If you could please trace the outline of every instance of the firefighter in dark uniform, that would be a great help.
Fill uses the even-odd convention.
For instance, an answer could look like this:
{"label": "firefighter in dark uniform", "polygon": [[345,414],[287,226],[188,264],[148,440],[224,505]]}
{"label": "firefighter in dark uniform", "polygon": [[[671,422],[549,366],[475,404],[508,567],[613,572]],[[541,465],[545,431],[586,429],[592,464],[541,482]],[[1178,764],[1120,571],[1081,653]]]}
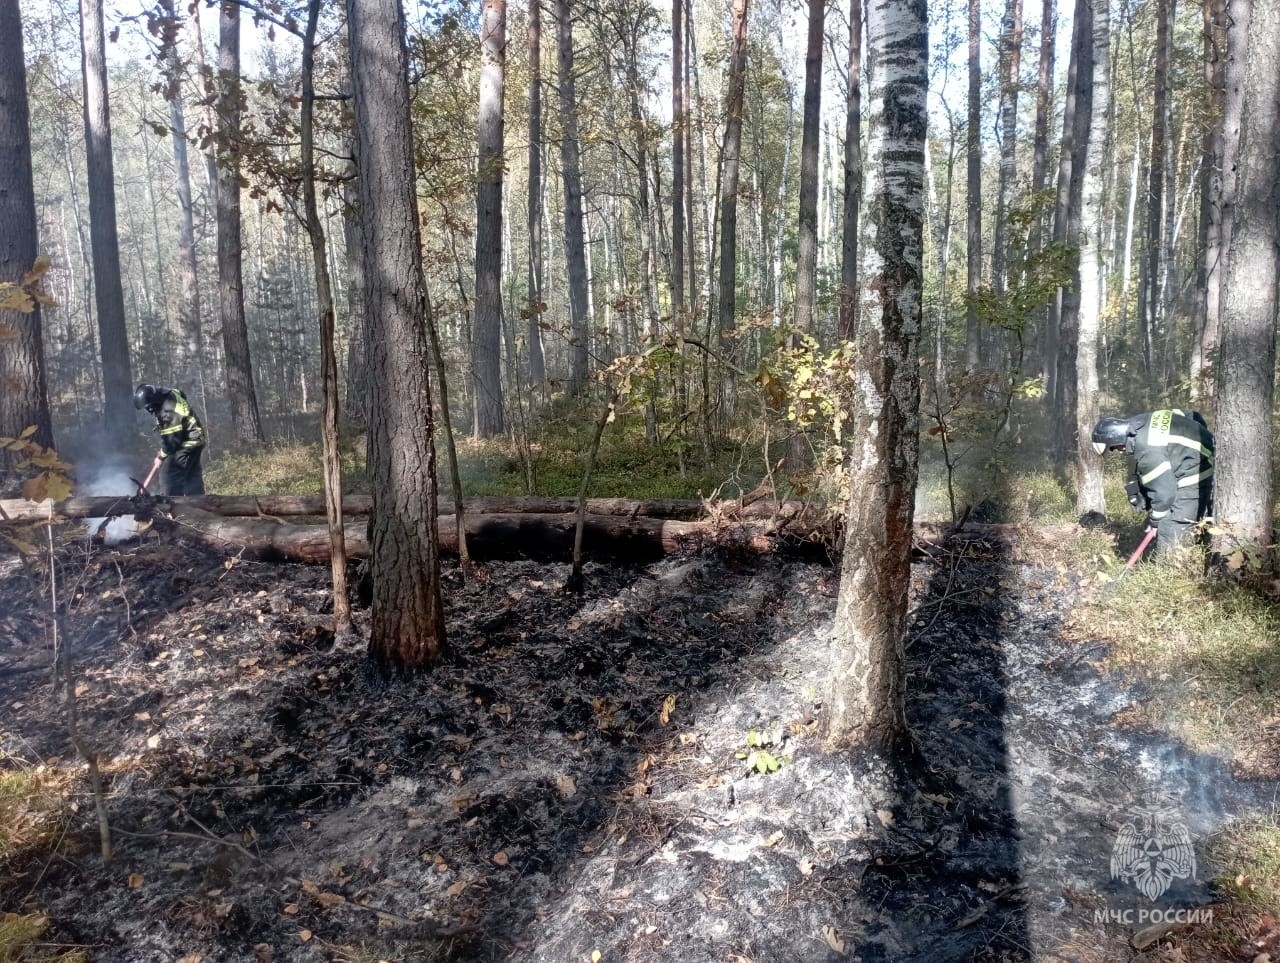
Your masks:
{"label": "firefighter in dark uniform", "polygon": [[160,449],[156,455],[156,467],[163,462],[165,469],[166,490],[169,495],[199,495],[205,492],[200,461],[206,440],[204,428],[181,390],[174,388],[163,388],[141,383],[134,391],[134,408],[146,410],[156,418],[156,430],[160,436]]}
{"label": "firefighter in dark uniform", "polygon": [[1122,451],[1131,457],[1131,474],[1125,487],[1130,504],[1136,509],[1148,511],[1148,526],[1157,529],[1157,549],[1168,549],[1179,543],[1191,527],[1212,514],[1212,487],[1214,467],[1214,438],[1200,412],[1166,409],[1126,418],[1104,418],[1093,428],[1092,441],[1096,452]]}

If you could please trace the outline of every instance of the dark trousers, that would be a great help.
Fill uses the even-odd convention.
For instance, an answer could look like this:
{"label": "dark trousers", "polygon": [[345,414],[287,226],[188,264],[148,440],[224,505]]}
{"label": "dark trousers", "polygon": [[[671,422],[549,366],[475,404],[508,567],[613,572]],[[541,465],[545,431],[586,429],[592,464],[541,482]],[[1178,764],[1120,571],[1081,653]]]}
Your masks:
{"label": "dark trousers", "polygon": [[1202,519],[1212,514],[1212,488],[1211,483],[1194,488],[1180,489],[1169,514],[1157,521],[1157,550],[1162,552],[1184,542],[1190,529]]}
{"label": "dark trousers", "polygon": [[202,447],[188,449],[180,449],[165,458],[165,473],[167,494],[171,496],[186,495],[201,495],[205,493],[201,465]]}

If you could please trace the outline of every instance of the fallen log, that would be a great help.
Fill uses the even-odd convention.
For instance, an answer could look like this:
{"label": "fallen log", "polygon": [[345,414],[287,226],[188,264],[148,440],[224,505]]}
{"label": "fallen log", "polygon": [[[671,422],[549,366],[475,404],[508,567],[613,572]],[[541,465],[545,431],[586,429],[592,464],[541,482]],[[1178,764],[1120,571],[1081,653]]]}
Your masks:
{"label": "fallen log", "polygon": [[[744,505],[737,502],[711,502],[698,499],[655,499],[591,498],[586,500],[589,515],[692,520],[716,515],[735,518],[797,518],[808,512],[820,511],[820,507],[798,502],[775,503],[770,500],[757,500]],[[323,495],[202,495],[172,499],[172,503],[220,516],[282,518],[325,515]],[[135,513],[143,505],[131,496],[79,496],[59,502],[31,502],[24,499],[0,500],[0,521],[45,520],[51,513],[62,519],[93,518]],[[489,515],[520,513],[543,514],[571,513],[577,511],[577,499],[568,497],[473,496],[465,499],[465,508],[468,514]],[[343,500],[343,514],[353,516],[368,515],[373,503],[370,495],[347,495]]]}
{"label": "fallen log", "polygon": [[[788,550],[806,554],[822,554],[832,534],[819,529],[799,530],[773,520],[724,521],[707,519],[695,521],[587,514],[583,548],[590,556],[644,561],[710,546],[753,554]],[[321,562],[329,559],[328,533],[325,525],[292,523],[270,518],[225,517],[176,501],[171,516],[156,515],[156,527],[179,531],[217,549],[266,560]],[[466,515],[466,534],[469,552],[476,558],[567,558],[572,551],[575,517],[572,513],[509,513]],[[346,548],[350,559],[367,558],[370,550],[364,522],[345,525]],[[440,551],[451,554],[458,552],[454,515],[443,515],[439,521]]]}

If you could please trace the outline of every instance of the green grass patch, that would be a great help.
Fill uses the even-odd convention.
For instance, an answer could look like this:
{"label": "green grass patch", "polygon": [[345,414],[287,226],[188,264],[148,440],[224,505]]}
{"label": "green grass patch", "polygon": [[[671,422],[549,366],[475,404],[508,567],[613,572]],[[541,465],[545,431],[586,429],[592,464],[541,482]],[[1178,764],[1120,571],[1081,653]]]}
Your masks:
{"label": "green grass patch", "polygon": [[1250,908],[1273,912],[1280,908],[1280,815],[1268,818],[1247,820],[1231,824],[1209,842],[1209,856],[1221,869],[1217,882],[1232,901]]}
{"label": "green grass patch", "polygon": [[[242,448],[219,452],[206,464],[204,472],[206,490],[211,493],[226,494],[279,494],[298,495],[315,494],[323,491],[322,455],[320,442],[288,441],[260,448]],[[362,443],[345,442],[342,446],[343,489],[345,493],[367,490]]]}
{"label": "green grass patch", "polygon": [[0,771],[0,858],[6,858],[18,850],[38,845],[49,837],[54,825],[53,812],[62,795],[60,790],[34,770]]}
{"label": "green grass patch", "polygon": [[[1193,549],[1175,559],[1161,558],[1135,566],[1116,587],[1097,604],[1081,614],[1088,630],[1113,642],[1112,659],[1146,673],[1162,693],[1149,701],[1149,709],[1196,749],[1240,748],[1240,740],[1274,712],[1280,683],[1280,603],[1253,588],[1227,579],[1206,579],[1203,574],[1203,555]],[[1113,553],[1109,567],[1118,575],[1121,560]]]}

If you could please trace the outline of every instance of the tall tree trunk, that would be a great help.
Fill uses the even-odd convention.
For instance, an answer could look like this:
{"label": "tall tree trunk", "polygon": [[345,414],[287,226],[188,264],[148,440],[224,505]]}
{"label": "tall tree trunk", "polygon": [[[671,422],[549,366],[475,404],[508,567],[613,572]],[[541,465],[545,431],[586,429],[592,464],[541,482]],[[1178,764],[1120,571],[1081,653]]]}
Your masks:
{"label": "tall tree trunk", "polygon": [[822,51],[824,30],[825,0],[808,0],[808,25],[802,122],[796,276],[796,289],[794,322],[797,330],[812,332],[816,282],[818,237],[819,151],[821,108]]}
{"label": "tall tree trunk", "polygon": [[90,213],[90,230],[95,282],[94,287],[103,367],[104,405],[104,425],[108,438],[117,443],[122,441],[133,423],[135,415],[132,405],[133,388],[121,277],[119,246],[116,222],[116,208],[102,4],[101,0],[82,0],[80,7],[85,129]]}
{"label": "tall tree trunk", "polygon": [[475,318],[472,330],[472,369],[475,403],[474,437],[486,438],[503,433],[505,429],[501,375],[502,297],[501,292],[502,256],[502,190],[504,171],[504,115],[506,16],[506,0],[484,0],[480,29],[481,57],[480,96],[478,119],[478,166],[476,192]]}
{"label": "tall tree trunk", "polygon": [[[1029,253],[1041,251],[1049,239],[1048,205],[1043,200],[1049,165],[1049,131],[1054,109],[1054,80],[1057,18],[1056,11],[1056,0],[1043,0],[1037,86],[1035,123],[1032,152],[1031,189],[1036,207],[1036,214],[1030,225],[1027,247]],[[1045,349],[1050,312],[1047,308],[1038,313],[1038,323],[1035,336],[1040,348],[1035,355],[1043,372],[1047,353]]]}
{"label": "tall tree trunk", "polygon": [[1105,513],[1102,462],[1091,446],[1091,432],[1099,417],[1097,355],[1101,305],[1100,285],[1104,222],[1103,201],[1103,174],[1108,146],[1111,91],[1110,31],[1109,0],[1092,0],[1092,75],[1087,152],[1085,156],[1081,203],[1081,223],[1079,265],[1080,298],[1076,366],[1077,375],[1076,440],[1077,513],[1082,516],[1089,512]]}
{"label": "tall tree trunk", "polygon": [[[175,39],[166,52],[166,75],[176,190],[179,207],[179,232],[178,255],[181,289],[180,314],[180,329],[183,341],[178,360],[177,383],[197,389],[202,411],[208,412],[204,365],[204,339],[199,284],[198,261],[195,241],[194,212],[182,87],[182,65]],[[165,0],[163,6],[169,16],[174,16],[173,0]]]}
{"label": "tall tree trunk", "polygon": [[[1052,236],[1054,244],[1067,244],[1069,240],[1069,222],[1071,210],[1071,184],[1079,181],[1075,174],[1079,78],[1088,67],[1087,61],[1082,64],[1082,30],[1080,0],[1077,0],[1073,22],[1065,101],[1063,112],[1063,128],[1056,182]],[[1044,369],[1046,373],[1046,399],[1051,415],[1064,411],[1057,403],[1060,399],[1058,360],[1064,293],[1060,289],[1050,308],[1044,332]]]}
{"label": "tall tree trunk", "polygon": [[919,439],[919,340],[922,290],[922,223],[928,51],[924,0],[871,0],[867,7],[871,133],[868,147],[867,188],[870,230],[865,251],[866,284],[858,335],[857,382],[851,414],[858,435],[849,447],[850,480],[854,497],[850,499],[837,607],[830,679],[824,701],[823,740],[830,750],[860,742],[890,752],[909,743],[904,704],[906,679],[904,650]]}
{"label": "tall tree trunk", "polygon": [[1140,325],[1143,365],[1149,374],[1153,369],[1152,343],[1161,323],[1161,285],[1163,250],[1164,197],[1168,146],[1170,45],[1174,0],[1156,0],[1155,74],[1153,96],[1152,130],[1147,197],[1148,202],[1144,265],[1144,302],[1140,307]]}
{"label": "tall tree trunk", "polygon": [[683,0],[673,0],[672,21],[672,174],[671,281],[672,311],[677,332],[682,333],[684,329],[685,295],[684,284],[685,257],[684,253],[685,225],[684,192],[685,182],[684,127],[686,123],[684,111],[683,58]]}
{"label": "tall tree trunk", "polygon": [[[33,269],[37,256],[37,231],[22,24],[17,2],[0,2],[0,282],[17,284]],[[34,425],[33,441],[51,448],[53,439],[49,409],[40,309],[37,303],[29,313],[0,308],[0,392],[0,436],[15,437]]]}
{"label": "tall tree trunk", "polygon": [[588,376],[590,313],[588,302],[588,279],[584,235],[583,207],[575,80],[571,0],[554,0],[553,7],[557,30],[557,50],[561,127],[560,152],[565,201],[564,216],[565,253],[567,261],[572,335],[572,345],[569,393],[576,397],[585,387]]}
{"label": "tall tree trunk", "polygon": [[[1076,425],[1072,413],[1077,411],[1077,364],[1081,294],[1078,262],[1072,282],[1060,291],[1061,308],[1058,325],[1056,393],[1053,410],[1060,414],[1055,420],[1055,463],[1064,468],[1073,462],[1078,444]],[[1076,78],[1077,88],[1070,149],[1073,155],[1068,189],[1066,242],[1080,251],[1082,226],[1081,203],[1086,152],[1092,116],[1093,48],[1092,25],[1092,0],[1076,0],[1076,17],[1079,23],[1079,67]],[[1063,152],[1068,149],[1064,141]]]}
{"label": "tall tree trunk", "polygon": [[737,202],[747,48],[748,0],[734,0],[732,14],[732,40],[728,67],[725,129],[722,153],[722,174],[720,196],[720,217],[721,221],[718,314],[721,345],[732,357],[731,340],[735,324],[737,284]]}
{"label": "tall tree trunk", "polygon": [[1238,127],[1239,118],[1229,119],[1226,115],[1226,67],[1229,53],[1227,0],[1206,0],[1203,4],[1204,32],[1204,79],[1209,98],[1209,119],[1204,136],[1200,208],[1200,281],[1203,298],[1203,313],[1197,325],[1192,347],[1190,382],[1192,398],[1198,402],[1212,399],[1215,393],[1214,370],[1220,333],[1220,318],[1226,254],[1229,247],[1229,183],[1234,184],[1235,172],[1228,164],[1225,131],[1230,120]]}
{"label": "tall tree trunk", "polygon": [[339,412],[337,366],[335,344],[335,313],[324,233],[317,204],[314,150],[314,45],[323,0],[309,0],[307,23],[303,40],[302,57],[300,127],[300,159],[306,226],[311,245],[319,317],[322,383],[321,429],[325,503],[329,537],[335,630],[342,635],[352,627],[346,576],[347,561],[342,508],[341,455],[339,447]]}
{"label": "tall tree trunk", "polygon": [[850,0],[850,36],[847,67],[846,120],[843,175],[843,202],[841,235],[840,296],[838,323],[838,337],[840,341],[852,340],[856,330],[857,306],[858,230],[862,185],[861,120],[862,0]]}
{"label": "tall tree trunk", "polygon": [[981,188],[982,166],[981,129],[981,75],[980,52],[981,28],[980,0],[968,0],[968,120],[966,134],[967,154],[966,185],[967,210],[966,233],[966,285],[967,300],[966,323],[966,366],[975,371],[981,364],[981,334],[976,307],[976,294],[982,282],[982,213]]}
{"label": "tall tree trunk", "polygon": [[788,195],[794,112],[794,87],[783,77],[787,101],[787,111],[783,137],[783,161],[776,200],[772,267],[773,289],[773,324],[775,328],[780,327],[782,323],[783,288],[782,283],[782,252],[785,227],[786,201]]}
{"label": "tall tree trunk", "polygon": [[223,0],[220,7],[218,119],[222,141],[219,153],[217,203],[217,253],[219,284],[219,302],[226,370],[227,391],[234,435],[241,440],[261,442],[264,438],[251,362],[243,292],[241,224],[239,170],[240,136],[240,8],[237,0]]}
{"label": "tall tree trunk", "polygon": [[[1231,32],[1245,39],[1247,54],[1243,82],[1244,101],[1238,148],[1238,204],[1234,211],[1222,317],[1221,370],[1217,396],[1217,459],[1215,485],[1215,517],[1239,541],[1259,547],[1273,545],[1274,488],[1272,467],[1277,305],[1277,251],[1280,247],[1280,76],[1275,69],[1280,60],[1280,7],[1265,0],[1231,0]],[[1228,99],[1235,95],[1228,80]]]}
{"label": "tall tree trunk", "polygon": [[528,44],[531,75],[529,93],[529,128],[527,228],[529,241],[528,285],[529,293],[529,313],[526,332],[529,380],[532,385],[538,385],[546,380],[546,372],[541,323],[543,309],[543,273],[544,253],[542,229],[543,197],[544,188],[542,170],[543,133],[541,63],[541,0],[529,0]]}
{"label": "tall tree trunk", "polygon": [[1009,232],[1008,218],[1011,194],[1016,173],[1017,106],[1022,38],[1022,0],[1006,0],[1000,38],[1000,72],[1001,84],[1000,107],[1000,158],[992,253],[992,287],[998,293],[1005,291],[1008,258]]}
{"label": "tall tree trunk", "polygon": [[367,360],[368,328],[366,319],[363,262],[363,230],[359,207],[355,138],[352,130],[350,144],[352,160],[351,176],[344,186],[343,221],[348,320],[347,329],[348,342],[345,405],[347,418],[363,426],[368,426],[370,402],[370,390]]}
{"label": "tall tree trunk", "polygon": [[447,649],[440,571],[433,413],[428,371],[427,318],[431,309],[422,269],[420,228],[416,200],[404,16],[400,0],[348,0],[346,8],[356,119],[360,201],[364,230],[364,255],[371,378],[376,392],[395,402],[372,405],[370,442],[373,507],[370,524],[372,595],[370,655],[377,662],[406,671],[436,663]]}

